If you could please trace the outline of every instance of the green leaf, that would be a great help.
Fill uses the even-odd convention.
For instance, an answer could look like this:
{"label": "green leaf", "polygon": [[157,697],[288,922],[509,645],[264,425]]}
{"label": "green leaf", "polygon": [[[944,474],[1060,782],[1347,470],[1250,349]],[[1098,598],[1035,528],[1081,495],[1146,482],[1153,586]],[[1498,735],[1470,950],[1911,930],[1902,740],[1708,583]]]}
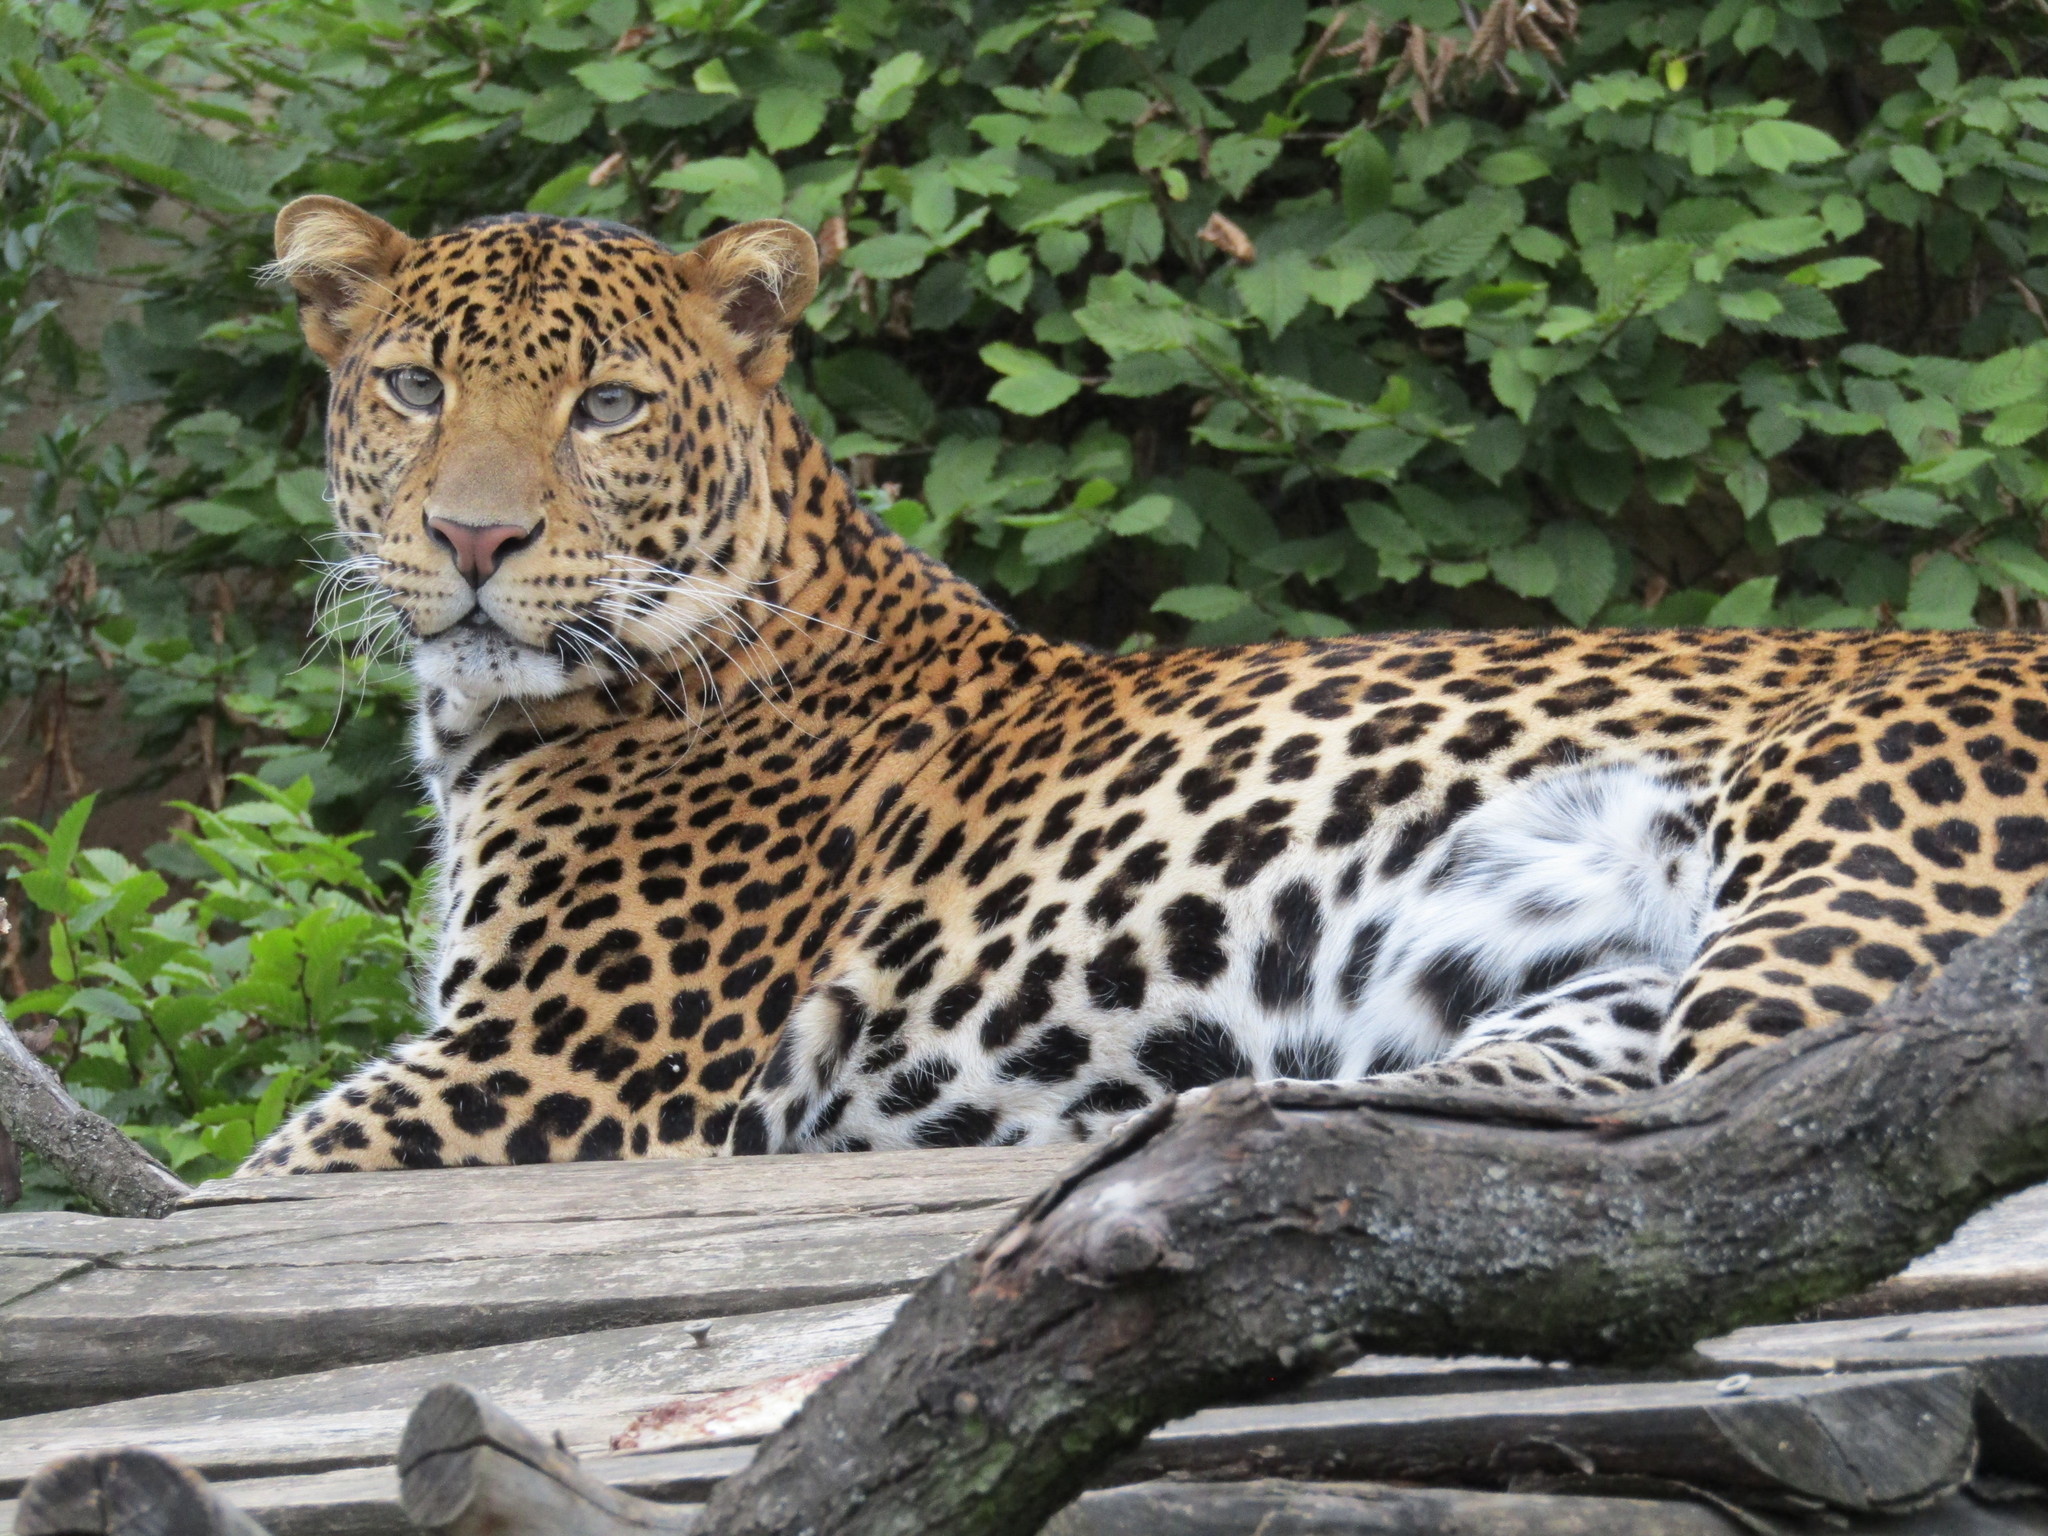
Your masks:
{"label": "green leaf", "polygon": [[305,468],[288,472],[278,477],[274,488],[281,507],[293,521],[303,527],[325,530],[334,522],[334,514],[326,499],[327,477],[325,469]]}
{"label": "green leaf", "polygon": [[239,506],[218,501],[208,500],[183,504],[176,510],[182,519],[202,532],[217,535],[234,534],[255,525],[258,520],[253,513]]}
{"label": "green leaf", "polygon": [[1650,459],[1676,459],[1701,453],[1710,445],[1711,437],[1708,427],[1688,412],[1676,408],[1648,403],[1638,403],[1628,407],[1618,420],[1622,432],[1643,456]]}
{"label": "green leaf", "polygon": [[570,72],[583,87],[600,100],[611,103],[631,102],[666,87],[667,83],[661,75],[646,63],[634,58],[613,58],[575,66]]}
{"label": "green leaf", "polygon": [[1920,483],[1945,486],[1956,484],[1968,478],[1993,460],[1994,456],[1990,451],[1979,448],[1957,448],[1934,460],[1912,466],[1909,470],[1910,477]]}
{"label": "green leaf", "polygon": [[1717,306],[1722,314],[1731,320],[1754,323],[1766,322],[1780,314],[1784,307],[1782,301],[1773,293],[1765,289],[1752,289],[1743,291],[1722,291],[1716,297]]}
{"label": "green leaf", "polygon": [[109,989],[98,987],[83,987],[71,993],[64,1011],[86,1015],[116,1019],[125,1022],[141,1022],[144,1015],[134,1002]]}
{"label": "green leaf", "polygon": [[1771,504],[1768,516],[1774,542],[1781,547],[1801,539],[1816,536],[1826,528],[1826,514],[1815,501],[1809,498],[1780,498]]}
{"label": "green leaf", "polygon": [[868,82],[855,99],[854,106],[857,119],[864,124],[877,125],[896,121],[908,113],[925,66],[924,56],[914,50],[899,53],[875,68]]}
{"label": "green leaf", "polygon": [[1975,570],[1956,556],[1943,550],[1930,557],[1912,577],[1906,610],[1898,616],[1905,627],[1957,629],[1974,626],[1974,609],[1981,587]]}
{"label": "green leaf", "polygon": [[1308,282],[1310,272],[1307,257],[1296,251],[1286,251],[1264,256],[1250,266],[1237,269],[1233,275],[1234,286],[1247,311],[1260,321],[1271,335],[1278,336],[1305,307],[1309,299]]}
{"label": "green leaf", "polygon": [[1513,187],[1544,178],[1550,174],[1550,166],[1532,150],[1517,148],[1498,152],[1484,159],[1476,170],[1479,179],[1496,187]]}
{"label": "green leaf", "polygon": [[1971,367],[1956,402],[1966,411],[1987,411],[2048,397],[2048,344],[2036,344],[2002,352]]}
{"label": "green leaf", "polygon": [[990,401],[1018,415],[1035,416],[1049,412],[1073,397],[1081,388],[1081,381],[1038,352],[998,342],[983,347],[979,355],[988,366],[1006,376],[989,391]]}
{"label": "green leaf", "polygon": [[1693,249],[1687,242],[1675,240],[1662,240],[1634,246],[1612,246],[1585,252],[1581,261],[1596,287],[1602,315],[1655,314],[1681,297],[1692,283]]}
{"label": "green leaf", "polygon": [[1881,60],[1887,64],[1908,64],[1921,62],[1928,58],[1942,42],[1940,34],[1932,29],[1924,27],[1911,27],[1901,29],[1886,37],[1881,48]]}
{"label": "green leaf", "polygon": [[1137,498],[1109,518],[1109,530],[1120,536],[1138,536],[1152,533],[1164,527],[1174,516],[1177,505],[1172,497],[1157,492]]}
{"label": "green leaf", "polygon": [[1459,277],[1475,269],[1501,240],[1521,223],[1526,209],[1521,196],[1510,191],[1475,195],[1425,222],[1416,235],[1416,243],[1425,251],[1422,269],[1431,278]]}
{"label": "green leaf", "polygon": [[1609,599],[1620,576],[1612,541],[1589,524],[1572,520],[1546,524],[1537,541],[1556,565],[1559,578],[1549,598],[1555,607],[1575,624],[1589,624]]}
{"label": "green leaf", "polygon": [[1339,251],[1331,257],[1336,264],[1328,268],[1310,268],[1302,281],[1309,297],[1331,310],[1334,315],[1342,317],[1363,300],[1379,280],[1379,269],[1369,256],[1354,251]]}
{"label": "green leaf", "polygon": [[1460,445],[1460,450],[1467,463],[1489,482],[1498,485],[1520,464],[1526,448],[1526,437],[1520,422],[1513,416],[1492,416],[1479,423]]}
{"label": "green leaf", "polygon": [[1336,158],[1340,173],[1340,194],[1345,218],[1354,223],[1387,207],[1392,197],[1394,178],[1393,162],[1379,136],[1362,123],[1331,146],[1328,152]]}
{"label": "green leaf", "polygon": [[916,377],[900,363],[885,354],[860,348],[835,352],[819,360],[812,368],[813,382],[820,396],[843,417],[849,416],[872,434],[901,443],[924,442],[936,423],[937,409]]}
{"label": "green leaf", "polygon": [[1906,487],[1893,487],[1865,493],[1857,499],[1864,508],[1884,520],[1920,528],[1936,528],[1945,520],[1952,510],[1949,504],[1933,493]]}
{"label": "green leaf", "polygon": [[1091,284],[1089,302],[1074,310],[1073,317],[1084,333],[1113,357],[1121,358],[1136,353],[1185,350],[1193,345],[1197,331],[1185,310],[1185,304],[1172,291],[1125,274],[1118,278]]}
{"label": "green leaf", "polygon": [[923,235],[911,233],[876,235],[847,249],[843,259],[848,266],[878,280],[893,280],[908,277],[919,271],[935,249],[931,240]]}
{"label": "green leaf", "polygon": [[589,127],[595,116],[596,104],[591,94],[576,84],[564,83],[543,90],[522,114],[522,133],[524,137],[543,143],[554,144],[566,143],[578,137]]}
{"label": "green leaf", "polygon": [[1078,556],[1094,545],[1101,538],[1102,528],[1085,517],[1076,516],[1028,529],[1020,543],[1025,558],[1035,565],[1049,565]]}
{"label": "green leaf", "polygon": [[1735,260],[1777,259],[1797,255],[1827,242],[1828,232],[1823,221],[1810,215],[1747,220],[1727,230],[1715,242],[1716,252]]}
{"label": "green leaf", "polygon": [[1971,554],[1981,564],[1990,566],[1998,575],[2024,586],[2037,596],[2048,596],[2048,558],[2014,539],[1994,537],[1977,546]]}
{"label": "green leaf", "polygon": [[1888,156],[1890,163],[1901,179],[1916,190],[1931,196],[1939,194],[1945,184],[1946,179],[1940,163],[1925,148],[1910,144],[1899,144],[1891,147]]}
{"label": "green leaf", "polygon": [[1021,233],[1036,233],[1046,229],[1071,227],[1093,220],[1109,209],[1146,200],[1146,192],[1132,188],[1091,190],[1065,199],[1019,226]]}
{"label": "green leaf", "polygon": [[1210,176],[1233,198],[1241,197],[1252,181],[1279,158],[1282,147],[1278,140],[1242,134],[1229,134],[1213,142],[1210,148],[1207,163]]}
{"label": "green leaf", "polygon": [[1784,172],[1792,166],[1818,163],[1840,156],[1843,152],[1838,142],[1824,131],[1806,124],[1780,119],[1765,119],[1750,124],[1742,131],[1741,142],[1751,161],[1765,171]]}
{"label": "green leaf", "polygon": [[1093,155],[1111,136],[1110,127],[1076,110],[1053,113],[1038,119],[1026,133],[1025,141],[1056,154],[1077,158]]}
{"label": "green leaf", "polygon": [[1231,617],[1245,608],[1249,602],[1248,594],[1236,588],[1213,584],[1175,588],[1164,593],[1152,604],[1152,611],[1175,614],[1199,622],[1207,622]]}
{"label": "green leaf", "polygon": [[1705,623],[1711,626],[1732,626],[1757,627],[1770,624],[1778,579],[1774,577],[1759,577],[1741,583],[1717,601],[1706,615]]}
{"label": "green leaf", "polygon": [[1787,274],[1787,281],[1825,290],[1856,283],[1882,269],[1882,264],[1873,258],[1861,257],[1845,257],[1826,260],[1801,267]]}
{"label": "green leaf", "polygon": [[1757,459],[1745,457],[1739,463],[1728,471],[1724,478],[1727,489],[1748,518],[1753,517],[1764,508],[1769,496],[1770,478],[1766,467]]}
{"label": "green leaf", "polygon": [[1573,184],[1567,198],[1567,218],[1575,241],[1582,247],[1590,248],[1610,244],[1615,237],[1615,216],[1611,196],[1599,182],[1580,180]]}
{"label": "green leaf", "polygon": [[1543,598],[1555,591],[1560,575],[1556,560],[1549,551],[1537,544],[1526,544],[1493,551],[1488,558],[1493,577],[1510,590],[1525,598]]}
{"label": "green leaf", "polygon": [[1986,442],[1998,447],[2013,447],[2027,442],[2048,427],[2048,401],[2034,400],[2002,407],[1992,421],[1985,426],[1983,435]]}
{"label": "green leaf", "polygon": [[799,147],[811,141],[823,125],[827,106],[826,97],[802,87],[779,86],[765,90],[755,103],[753,118],[755,132],[762,146],[771,151],[782,151]]}

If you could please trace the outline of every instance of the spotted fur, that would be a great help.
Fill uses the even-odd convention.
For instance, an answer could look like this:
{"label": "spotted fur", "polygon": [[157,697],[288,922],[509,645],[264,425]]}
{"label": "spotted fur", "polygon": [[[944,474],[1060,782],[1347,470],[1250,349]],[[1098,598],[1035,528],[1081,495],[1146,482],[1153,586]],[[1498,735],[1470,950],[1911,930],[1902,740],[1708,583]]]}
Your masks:
{"label": "spotted fur", "polygon": [[[1556,1094],[1605,1094],[1701,1071],[1747,1048],[1854,1014],[1995,925],[2048,870],[2048,642],[2027,633],[1432,632],[1109,657],[1022,632],[977,593],[867,516],[777,389],[785,342],[816,275],[808,239],[786,225],[747,226],[681,258],[618,226],[516,216],[413,242],[346,205],[316,199],[281,216],[280,256],[333,378],[329,453],[338,518],[369,581],[416,644],[419,757],[441,816],[440,938],[423,984],[428,1030],[298,1114],[251,1158],[259,1171],[1077,1140],[1160,1097],[1235,1076],[1345,1079],[1400,1072]],[[473,587],[432,534],[432,518],[517,532],[490,578]],[[632,421],[594,430],[575,402],[607,379],[641,392]],[[427,416],[390,398],[390,369],[430,368],[446,392]]]}

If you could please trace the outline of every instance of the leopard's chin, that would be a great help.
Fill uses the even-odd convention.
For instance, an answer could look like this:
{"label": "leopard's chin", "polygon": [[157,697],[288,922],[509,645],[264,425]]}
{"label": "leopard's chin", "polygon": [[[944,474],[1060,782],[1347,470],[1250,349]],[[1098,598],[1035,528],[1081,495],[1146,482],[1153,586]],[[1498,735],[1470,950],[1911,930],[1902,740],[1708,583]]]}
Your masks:
{"label": "leopard's chin", "polygon": [[412,668],[422,689],[438,689],[484,705],[506,699],[554,699],[588,684],[588,668],[517,639],[478,609],[456,624],[419,642],[412,656]]}

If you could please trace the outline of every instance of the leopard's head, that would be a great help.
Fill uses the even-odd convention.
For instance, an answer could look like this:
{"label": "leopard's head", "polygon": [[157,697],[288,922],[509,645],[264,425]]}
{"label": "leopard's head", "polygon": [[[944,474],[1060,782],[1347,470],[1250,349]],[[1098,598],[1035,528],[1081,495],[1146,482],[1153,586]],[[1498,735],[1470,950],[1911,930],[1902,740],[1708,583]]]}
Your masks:
{"label": "leopard's head", "polygon": [[816,289],[818,256],[810,236],[794,224],[769,220],[725,229],[682,256],[622,225],[528,215],[487,218],[418,241],[340,199],[316,196],[295,200],[277,216],[275,272],[298,292],[303,333],[332,373],[327,435],[330,494],[348,553],[341,582],[370,588],[412,645],[420,680],[484,705],[509,697],[552,697],[643,670],[652,659],[730,647],[736,609],[766,577],[783,529],[767,485],[764,414],[789,358],[788,334]]}

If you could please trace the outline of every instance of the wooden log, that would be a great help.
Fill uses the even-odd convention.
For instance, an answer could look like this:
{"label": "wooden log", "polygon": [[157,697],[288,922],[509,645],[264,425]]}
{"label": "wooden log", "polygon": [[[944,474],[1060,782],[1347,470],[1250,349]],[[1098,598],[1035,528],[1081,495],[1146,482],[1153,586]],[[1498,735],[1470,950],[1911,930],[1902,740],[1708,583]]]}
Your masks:
{"label": "wooden log", "polygon": [[687,1533],[698,1528],[698,1510],[656,1503],[619,1492],[591,1475],[562,1447],[546,1443],[470,1389],[453,1383],[436,1387],[421,1400],[408,1421],[398,1452],[401,1501],[408,1517],[419,1527],[451,1536],[644,1536],[648,1533]]}
{"label": "wooden log", "polygon": [[2048,886],[1996,935],[1963,948],[1942,974],[1857,1020],[1746,1054],[1697,1079],[1639,1097],[1552,1107],[1511,1093],[1426,1091],[1401,1081],[1339,1088],[1220,1086],[1189,1111],[1169,1100],[1138,1116],[970,1255],[952,1261],[908,1301],[874,1349],[820,1391],[707,1506],[706,1527],[720,1536],[885,1536],[926,1529],[962,1536],[1023,1536],[1036,1530],[1110,1460],[1159,1424],[1278,1375],[1306,1377],[1368,1350],[1637,1362],[1666,1358],[1734,1325],[1781,1320],[1870,1284],[1943,1241],[1973,1212],[2048,1175]]}
{"label": "wooden log", "polygon": [[155,1452],[133,1448],[67,1458],[53,1463],[31,1479],[22,1491],[13,1526],[16,1536],[269,1536],[261,1527],[191,1469]]}
{"label": "wooden log", "polygon": [[1644,1476],[1707,1487],[1731,1497],[1867,1513],[1913,1508],[1954,1490],[1972,1473],[1977,1446],[1972,1417],[1973,1377],[1965,1368],[1834,1378],[1758,1378],[1731,1395],[1721,1385],[1691,1382],[1210,1409],[1160,1429],[1110,1468],[1104,1480],[1133,1481],[1161,1476],[1331,1478],[1500,1487],[1526,1475]]}
{"label": "wooden log", "polygon": [[[65,1089],[55,1073],[26,1048],[4,1015],[0,1012],[0,1123],[17,1143],[36,1152],[66,1177],[78,1194],[111,1215],[153,1218],[166,1214],[192,1190],[114,1124],[80,1105]],[[0,933],[6,929],[4,904],[0,904]]]}

